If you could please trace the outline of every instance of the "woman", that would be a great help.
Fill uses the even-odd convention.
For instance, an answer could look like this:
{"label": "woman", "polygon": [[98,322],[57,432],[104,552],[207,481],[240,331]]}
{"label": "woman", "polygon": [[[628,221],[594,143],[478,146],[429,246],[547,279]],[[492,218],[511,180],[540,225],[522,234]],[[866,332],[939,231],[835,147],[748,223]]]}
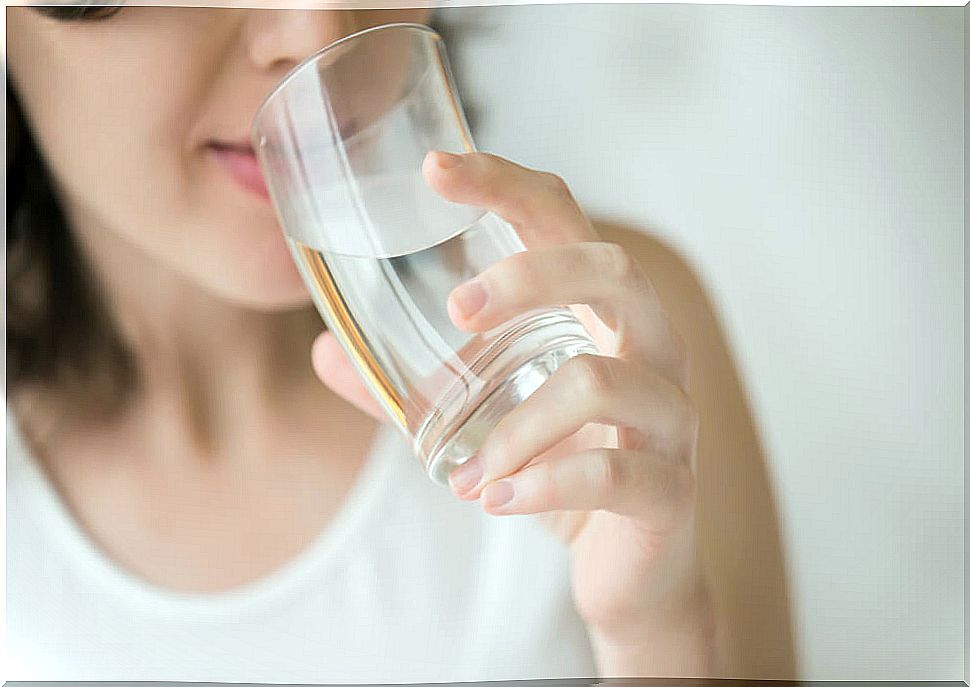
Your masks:
{"label": "woman", "polygon": [[[726,557],[696,523],[706,491],[694,487],[698,462],[716,476],[761,463],[744,404],[709,314],[682,310],[691,319],[683,341],[641,265],[658,254],[651,242],[626,232],[594,229],[559,178],[485,153],[425,159],[425,181],[449,200],[491,208],[519,227],[532,249],[524,258],[501,262],[449,296],[449,310],[458,327],[485,330],[525,309],[565,302],[589,304],[602,323],[595,332],[602,356],[582,356],[561,369],[490,436],[478,459],[453,476],[450,492],[430,483],[384,419],[310,305],[269,205],[225,170],[225,151],[244,154],[248,125],[263,95],[296,63],[323,45],[364,27],[398,21],[429,22],[430,10],[318,11],[125,7],[121,9],[9,9],[8,72],[20,141],[11,152],[11,202],[8,447],[8,651],[20,678],[321,682],[443,681],[559,677],[791,673],[783,584],[764,596],[771,622],[753,630],[734,609],[746,584],[721,573]],[[762,469],[750,489],[771,535],[762,577],[777,580],[781,565]],[[699,403],[689,394],[687,357],[696,353],[710,379],[726,381]],[[697,289],[658,263],[663,278],[694,304]],[[698,421],[741,440],[698,441]],[[761,638],[761,664],[743,653]]]}

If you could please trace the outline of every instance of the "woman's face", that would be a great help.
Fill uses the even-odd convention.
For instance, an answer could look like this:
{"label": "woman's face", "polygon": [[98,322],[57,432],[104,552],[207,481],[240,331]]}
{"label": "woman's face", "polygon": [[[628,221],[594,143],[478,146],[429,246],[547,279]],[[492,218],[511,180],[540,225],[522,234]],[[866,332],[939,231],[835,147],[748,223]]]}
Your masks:
{"label": "woman's face", "polygon": [[377,10],[274,10],[131,7],[101,21],[61,22],[23,7],[8,10],[8,70],[36,140],[50,166],[62,197],[79,231],[100,231],[96,245],[108,247],[121,241],[194,284],[235,302],[262,309],[282,309],[305,305],[309,298],[294,267],[268,198],[249,177],[254,163],[249,148],[249,127],[258,105],[280,78],[300,60],[330,42],[362,28],[398,21],[428,22],[429,9]]}

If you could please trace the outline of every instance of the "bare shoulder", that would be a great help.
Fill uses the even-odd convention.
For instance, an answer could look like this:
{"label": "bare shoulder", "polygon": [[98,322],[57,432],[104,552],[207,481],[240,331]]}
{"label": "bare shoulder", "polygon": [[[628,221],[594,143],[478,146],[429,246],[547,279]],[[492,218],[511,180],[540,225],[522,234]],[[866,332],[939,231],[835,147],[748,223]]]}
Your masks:
{"label": "bare shoulder", "polygon": [[743,382],[738,373],[732,351],[705,285],[685,258],[646,229],[593,220],[602,239],[618,244],[636,259],[653,284],[671,322],[685,341],[690,362],[690,395],[701,416],[698,455],[698,535],[719,615],[719,677],[797,680],[797,676],[786,559],[770,473]]}

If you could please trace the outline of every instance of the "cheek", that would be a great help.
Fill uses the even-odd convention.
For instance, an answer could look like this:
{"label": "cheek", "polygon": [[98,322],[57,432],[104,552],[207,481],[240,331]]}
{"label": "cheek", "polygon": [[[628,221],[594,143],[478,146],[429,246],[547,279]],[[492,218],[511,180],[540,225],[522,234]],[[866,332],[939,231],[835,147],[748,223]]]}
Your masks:
{"label": "cheek", "polygon": [[[89,219],[99,250],[136,246],[138,258],[188,278],[199,287],[240,302],[273,307],[306,303],[308,299],[270,205],[229,182],[211,163],[193,136],[197,136],[196,124],[203,119],[205,103],[201,85],[169,77],[173,74],[191,75],[191,70],[180,70],[174,60],[160,60],[153,45],[111,44],[122,58],[104,62],[105,46],[93,44],[91,35],[65,32],[63,37],[29,49],[21,44],[18,56],[24,81],[31,86],[24,94],[33,130],[67,201]],[[144,64],[159,63],[170,65],[156,84],[146,83]],[[92,70],[88,65],[104,63],[103,70]]]}
{"label": "cheek", "polygon": [[199,288],[240,304],[261,308],[297,307],[309,300],[271,206],[225,179],[201,151],[188,150],[175,136],[163,136],[161,126],[151,131],[135,132],[123,137],[86,136],[86,147],[62,155],[62,176],[68,180],[74,200],[90,209],[114,240],[137,246],[149,260],[194,282]]}
{"label": "cheek", "polygon": [[203,289],[229,299],[259,307],[299,306],[309,301],[270,204],[234,183],[208,156],[206,149],[193,139],[193,125],[199,118],[197,100],[183,81],[183,90],[114,89],[112,96],[106,84],[122,83],[121,74],[106,75],[100,82],[89,78],[57,107],[47,107],[60,84],[51,84],[51,91],[35,96],[36,116],[32,118],[47,158],[69,201],[94,220],[98,245],[107,250],[119,243],[137,247],[150,263],[186,277]]}

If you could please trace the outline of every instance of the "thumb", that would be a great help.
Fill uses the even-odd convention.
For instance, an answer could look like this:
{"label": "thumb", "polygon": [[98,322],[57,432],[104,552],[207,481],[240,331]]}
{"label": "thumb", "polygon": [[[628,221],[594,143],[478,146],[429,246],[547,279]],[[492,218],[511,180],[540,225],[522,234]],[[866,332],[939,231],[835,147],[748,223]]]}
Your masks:
{"label": "thumb", "polygon": [[363,383],[346,354],[331,332],[325,331],[314,340],[311,351],[312,367],[321,381],[336,393],[361,410],[381,421],[389,421],[387,414]]}

